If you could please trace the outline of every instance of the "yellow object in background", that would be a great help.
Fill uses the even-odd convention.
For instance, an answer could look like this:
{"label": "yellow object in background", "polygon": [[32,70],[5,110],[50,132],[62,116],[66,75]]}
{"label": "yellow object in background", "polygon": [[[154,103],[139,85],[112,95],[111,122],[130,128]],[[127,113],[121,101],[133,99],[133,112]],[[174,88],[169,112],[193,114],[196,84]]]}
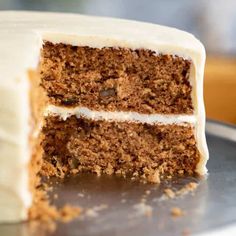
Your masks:
{"label": "yellow object in background", "polygon": [[211,57],[208,57],[206,64],[205,74],[204,91],[205,102],[207,118],[226,122],[236,124],[236,58]]}

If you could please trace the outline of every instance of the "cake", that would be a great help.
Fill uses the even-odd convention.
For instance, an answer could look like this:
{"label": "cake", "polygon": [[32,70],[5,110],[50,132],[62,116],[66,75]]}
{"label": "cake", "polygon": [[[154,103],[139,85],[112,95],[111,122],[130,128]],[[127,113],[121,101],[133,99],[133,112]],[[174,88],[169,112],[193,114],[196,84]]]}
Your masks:
{"label": "cake", "polygon": [[42,176],[56,176],[62,178],[67,175],[76,174],[85,171],[101,174],[115,174],[150,182],[157,183],[166,178],[177,176],[207,174],[206,165],[208,154],[205,136],[205,115],[203,97],[203,79],[205,59],[205,51],[203,45],[191,34],[172,28],[157,25],[126,20],[69,14],[30,12],[0,12],[0,19],[0,133],[0,222],[17,222],[29,219],[29,213],[35,203],[35,195]]}

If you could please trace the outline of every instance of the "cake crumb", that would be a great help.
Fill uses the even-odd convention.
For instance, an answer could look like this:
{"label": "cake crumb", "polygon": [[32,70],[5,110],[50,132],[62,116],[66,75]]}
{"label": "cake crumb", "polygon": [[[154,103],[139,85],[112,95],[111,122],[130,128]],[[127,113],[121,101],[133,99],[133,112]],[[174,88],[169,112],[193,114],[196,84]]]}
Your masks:
{"label": "cake crumb", "polygon": [[136,210],[136,212],[135,216],[140,216],[145,215],[143,216],[151,217],[152,215],[153,208],[151,206],[146,204],[147,203],[140,202],[142,203],[136,204],[132,207]]}
{"label": "cake crumb", "polygon": [[94,209],[90,208],[86,210],[86,216],[91,217],[97,217],[98,215],[98,214]]}
{"label": "cake crumb", "polygon": [[114,171],[113,167],[109,162],[107,166],[107,167],[104,171],[106,174],[111,175],[115,172]]}
{"label": "cake crumb", "polygon": [[[45,188],[43,189],[37,189],[34,194],[33,204],[29,210],[29,219],[33,221],[46,222],[51,222],[55,221],[66,222],[72,220],[80,215],[82,211],[83,210],[79,207],[72,206],[68,204],[62,207],[63,208],[58,208],[55,206],[50,204],[47,189],[48,191],[48,185],[43,185],[41,186]],[[57,198],[57,194],[54,194],[53,196]]]}
{"label": "cake crumb", "polygon": [[108,208],[108,205],[104,204],[100,204],[102,205],[97,206],[87,209],[85,213],[87,215],[85,216],[92,217],[97,217],[99,212],[100,211]]}
{"label": "cake crumb", "polygon": [[139,175],[138,171],[136,171],[133,173],[133,177],[138,177]]}
{"label": "cake crumb", "polygon": [[190,182],[190,183],[186,185],[186,188],[191,191],[195,190],[197,188],[198,184],[194,182]]}
{"label": "cake crumb", "polygon": [[181,196],[181,195],[185,195],[189,193],[193,193],[193,191],[195,191],[198,186],[198,183],[192,182],[191,182],[187,184],[182,188],[176,192],[176,195]]}
{"label": "cake crumb", "polygon": [[158,170],[153,171],[145,170],[145,180],[146,178],[148,182],[153,183],[158,183],[162,182],[160,180],[160,174]]}
{"label": "cake crumb", "polygon": [[183,175],[184,174],[184,170],[180,170],[179,169],[178,174]]}
{"label": "cake crumb", "polygon": [[95,165],[93,171],[98,175],[96,176],[101,176],[101,171],[102,173],[101,167],[97,165]]}
{"label": "cake crumb", "polygon": [[75,175],[80,171],[77,169],[73,169],[69,172],[71,172],[71,174]]}
{"label": "cake crumb", "polygon": [[168,188],[164,189],[164,191],[165,195],[172,199],[175,198],[175,194],[176,195],[174,191],[172,189]]}
{"label": "cake crumb", "polygon": [[171,210],[171,215],[174,217],[180,217],[184,215],[184,214],[183,210],[178,207],[173,207]]}
{"label": "cake crumb", "polygon": [[81,208],[79,207],[77,207],[69,205],[66,205],[60,209],[59,210],[59,215],[58,219],[63,222],[68,222],[76,218],[81,215]]}
{"label": "cake crumb", "polygon": [[[48,192],[52,192],[53,191],[53,187],[48,185],[47,183],[42,183],[42,188],[46,190]],[[51,182],[50,184],[52,184]]]}
{"label": "cake crumb", "polygon": [[[198,187],[198,183],[192,182],[190,182],[180,189],[176,191],[169,188],[164,189],[164,193],[165,197],[169,198],[170,199],[174,199],[174,198],[183,196],[189,193],[193,193],[196,189]],[[164,199],[165,201],[165,198]]]}

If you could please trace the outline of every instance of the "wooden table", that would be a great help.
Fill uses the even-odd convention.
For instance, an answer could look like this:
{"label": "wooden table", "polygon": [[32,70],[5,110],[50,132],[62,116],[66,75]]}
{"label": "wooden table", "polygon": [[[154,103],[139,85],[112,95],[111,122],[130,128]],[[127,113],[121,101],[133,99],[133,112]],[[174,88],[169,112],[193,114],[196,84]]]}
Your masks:
{"label": "wooden table", "polygon": [[236,124],[236,57],[234,58],[219,57],[208,56],[206,66],[205,72],[204,93],[206,109],[207,118],[223,121],[229,123]]}

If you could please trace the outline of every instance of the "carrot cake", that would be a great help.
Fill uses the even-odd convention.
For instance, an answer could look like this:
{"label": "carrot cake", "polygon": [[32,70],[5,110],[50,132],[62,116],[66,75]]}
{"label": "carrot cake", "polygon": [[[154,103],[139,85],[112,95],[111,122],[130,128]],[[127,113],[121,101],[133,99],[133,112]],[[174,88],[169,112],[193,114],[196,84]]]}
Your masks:
{"label": "carrot cake", "polygon": [[191,34],[172,28],[151,24],[125,20],[69,14],[30,12],[0,12],[0,141],[0,222],[16,222],[29,219],[29,212],[35,204],[34,198],[42,176],[57,176],[62,178],[69,174],[79,174],[82,170],[99,174],[117,174],[155,183],[159,182],[167,176],[206,174],[206,164],[208,153],[205,136],[205,115],[203,99],[203,78],[205,59],[205,51],[203,45]]}

